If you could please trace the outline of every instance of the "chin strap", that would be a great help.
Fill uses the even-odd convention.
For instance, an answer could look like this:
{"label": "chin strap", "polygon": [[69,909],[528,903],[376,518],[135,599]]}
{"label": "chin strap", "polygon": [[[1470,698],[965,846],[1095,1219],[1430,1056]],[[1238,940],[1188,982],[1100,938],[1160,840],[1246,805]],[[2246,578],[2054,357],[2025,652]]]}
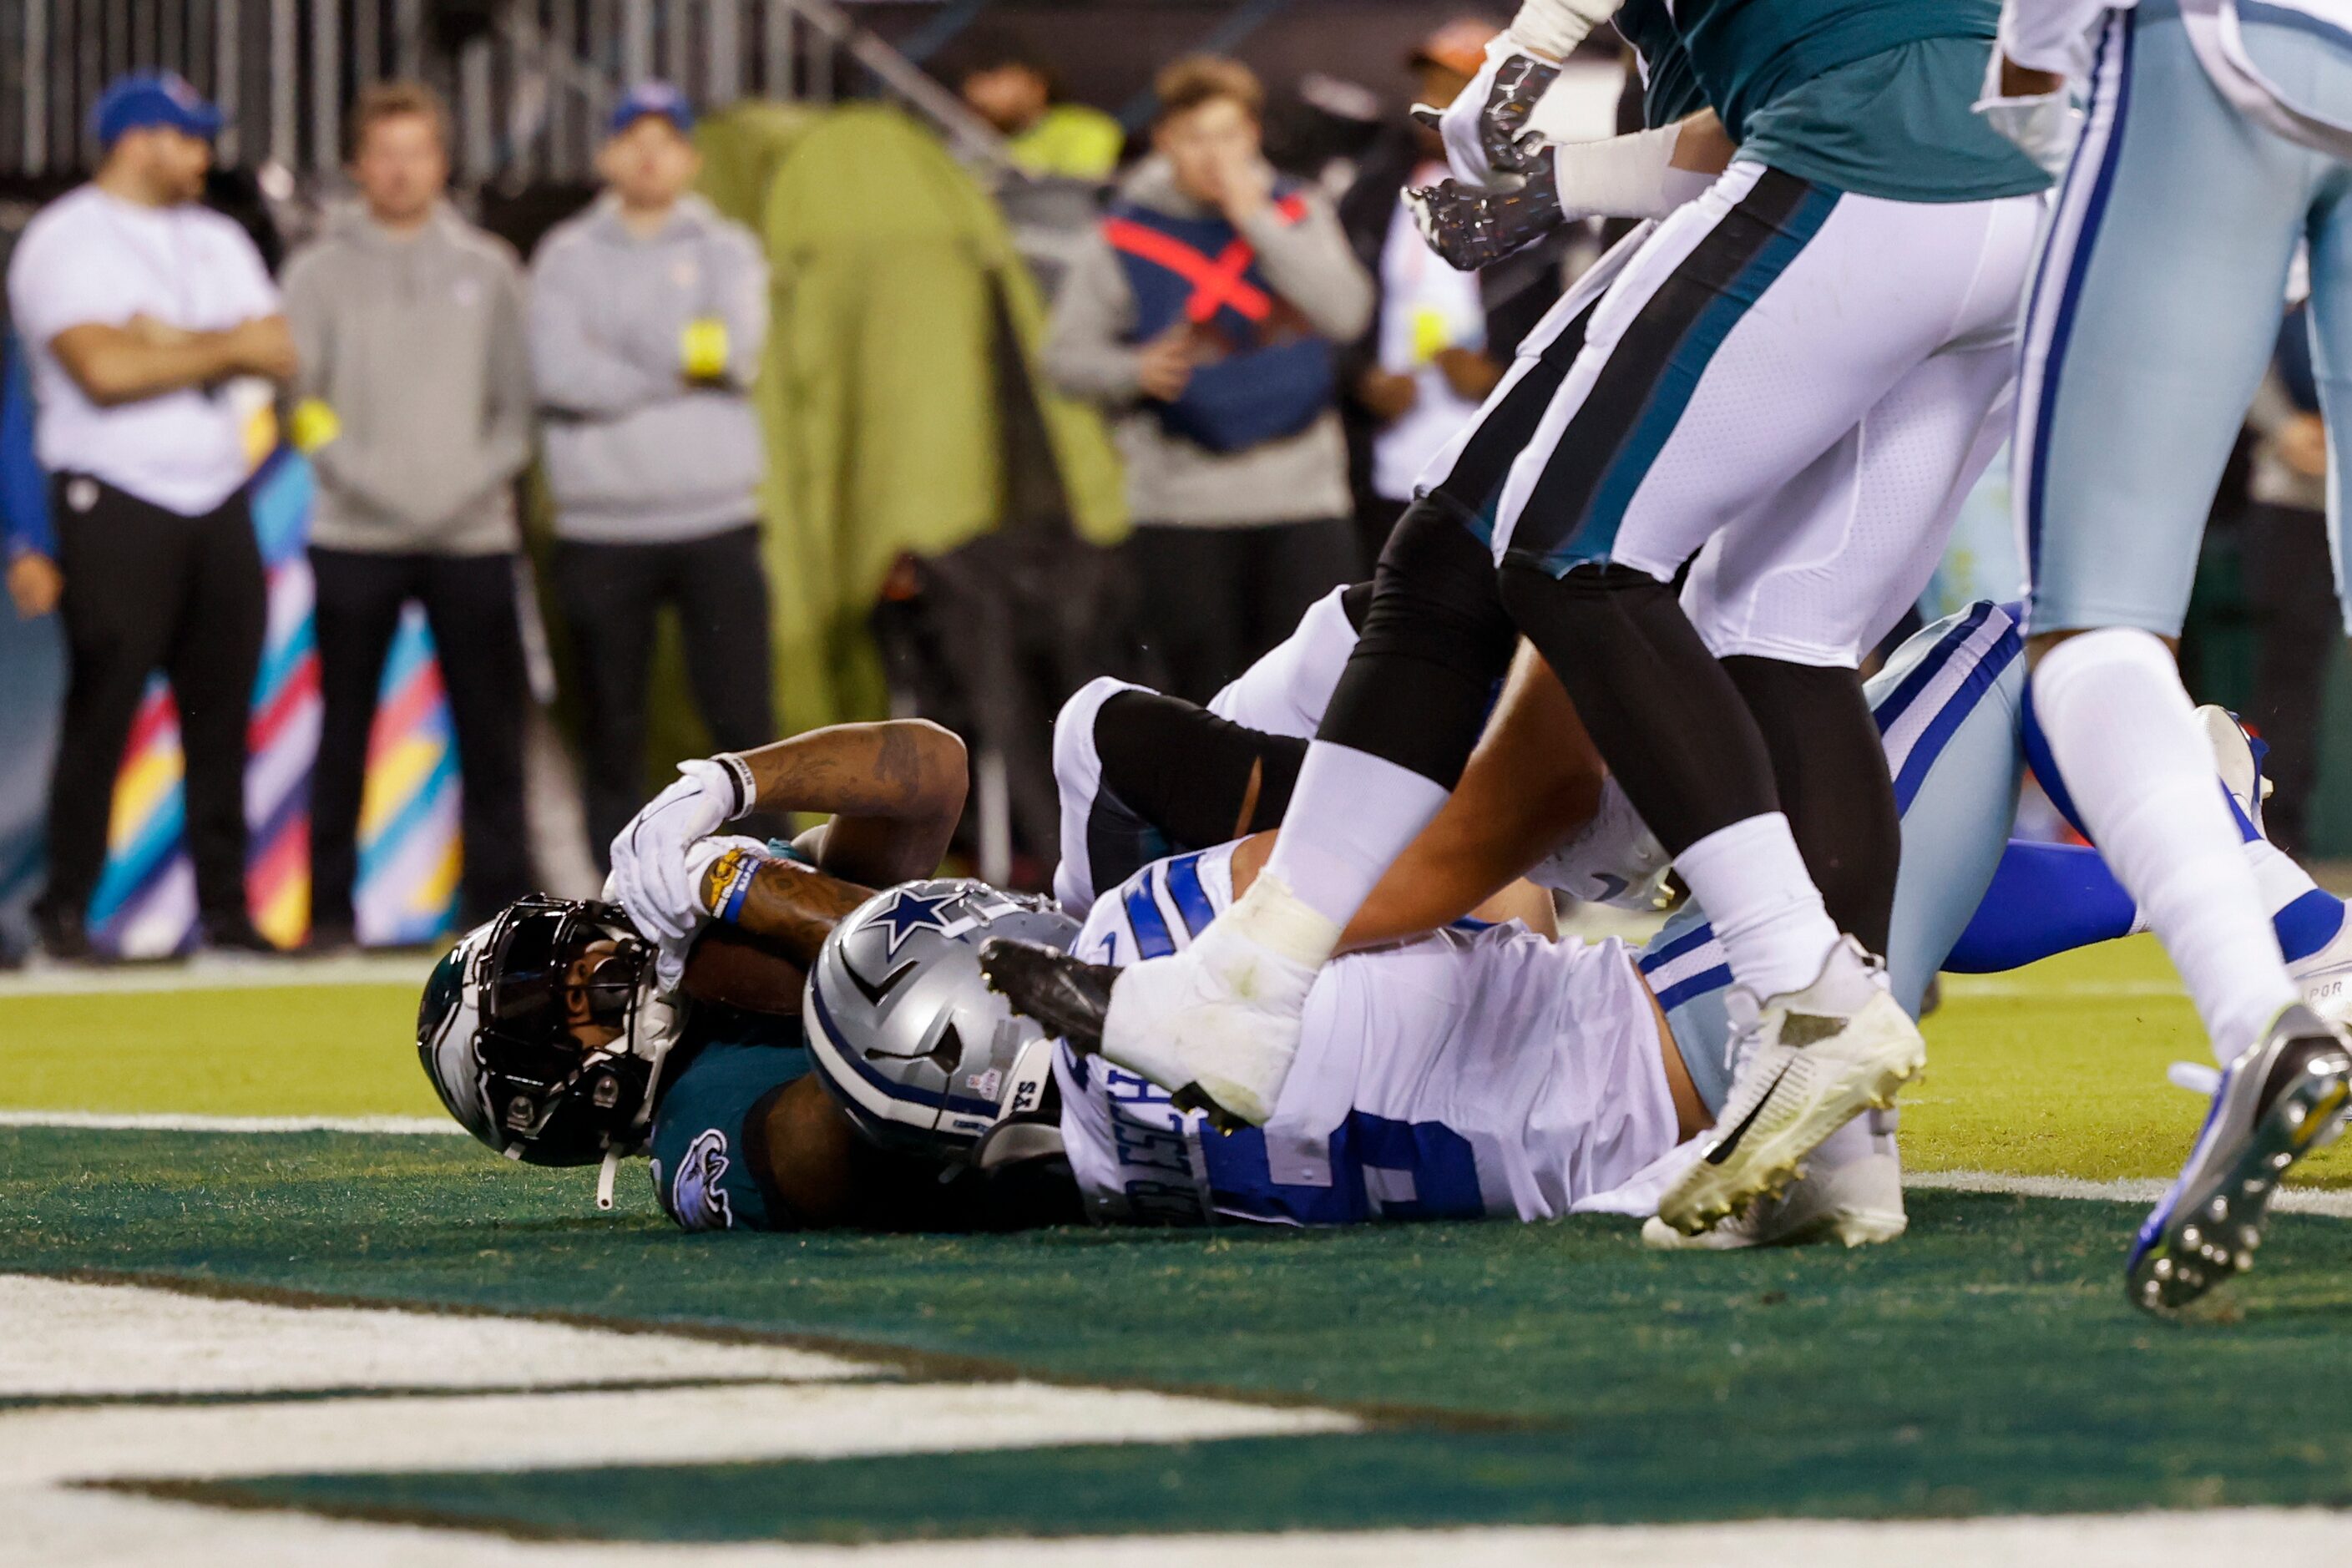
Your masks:
{"label": "chin strap", "polygon": [[595,1196],[595,1206],[600,1211],[610,1211],[614,1206],[614,1192],[621,1154],[617,1146],[608,1145],[600,1168]]}

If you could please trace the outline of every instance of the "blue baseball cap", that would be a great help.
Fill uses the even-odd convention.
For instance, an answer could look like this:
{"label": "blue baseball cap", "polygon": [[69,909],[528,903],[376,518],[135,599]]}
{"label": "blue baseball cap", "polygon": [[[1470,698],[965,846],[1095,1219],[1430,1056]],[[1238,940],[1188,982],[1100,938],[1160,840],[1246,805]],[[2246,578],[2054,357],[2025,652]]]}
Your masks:
{"label": "blue baseball cap", "polygon": [[618,136],[641,119],[654,116],[668,120],[680,133],[691,132],[695,118],[687,98],[677,87],[661,80],[646,80],[630,89],[615,106],[609,119],[608,134]]}
{"label": "blue baseball cap", "polygon": [[176,72],[163,70],[131,72],[114,79],[104,90],[90,111],[93,132],[101,148],[110,147],[124,132],[163,125],[207,141],[216,135],[224,125],[224,114]]}

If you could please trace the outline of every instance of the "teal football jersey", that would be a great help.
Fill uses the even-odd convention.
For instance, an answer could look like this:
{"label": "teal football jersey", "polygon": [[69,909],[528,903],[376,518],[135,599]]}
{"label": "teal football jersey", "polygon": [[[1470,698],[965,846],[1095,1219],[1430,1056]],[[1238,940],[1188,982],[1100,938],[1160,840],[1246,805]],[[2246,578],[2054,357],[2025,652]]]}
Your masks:
{"label": "teal football jersey", "polygon": [[1711,105],[1739,144],[1742,156],[1837,190],[1893,201],[1986,201],[2045,188],[2048,175],[1973,112],[1998,20],[1997,0],[1627,0],[1616,24],[1645,62],[1645,118],[1654,126]]}
{"label": "teal football jersey", "polygon": [[813,1069],[798,1019],[713,1011],[698,1014],[671,1061],[679,1064],[656,1106],[649,1148],[656,1195],[665,1212],[686,1230],[792,1228],[792,1216],[764,1182],[766,1112],[777,1093]]}
{"label": "teal football jersey", "polygon": [[1708,101],[1692,67],[1667,0],[1627,0],[1613,18],[1618,32],[1640,57],[1643,90],[1644,126],[1654,129],[1683,120],[1708,107]]}
{"label": "teal football jersey", "polygon": [[1833,69],[1925,39],[1952,37],[1991,39],[1999,17],[1997,0],[1671,0],[1672,16],[1705,94],[1735,138],[1744,141],[1748,117],[1779,97]]}

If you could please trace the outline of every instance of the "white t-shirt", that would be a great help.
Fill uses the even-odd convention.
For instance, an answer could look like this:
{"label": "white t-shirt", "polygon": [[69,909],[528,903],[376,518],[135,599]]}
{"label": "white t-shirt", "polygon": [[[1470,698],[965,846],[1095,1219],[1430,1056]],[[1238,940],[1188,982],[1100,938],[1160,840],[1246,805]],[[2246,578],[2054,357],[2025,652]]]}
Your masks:
{"label": "white t-shirt", "polygon": [[56,358],[49,345],[60,331],[83,324],[123,325],[138,314],[191,331],[216,331],[281,310],[279,296],[247,234],[228,217],[199,205],[144,208],[85,184],[45,208],[27,226],[8,268],[7,289],[16,330],[27,348],[37,409],[37,452],[45,468],[88,473],[151,503],[193,517],[215,509],[243,483],[248,471],[241,418],[222,389],[188,389],[109,408],[93,404]]}
{"label": "white t-shirt", "polygon": [[[1410,500],[1424,467],[1477,412],[1477,404],[1456,395],[1433,361],[1437,353],[1448,347],[1485,348],[1486,312],[1477,275],[1455,270],[1428,247],[1401,196],[1381,252],[1382,302],[1379,351],[1381,368],[1394,374],[1412,374],[1419,385],[1414,407],[1374,436],[1371,481],[1375,494],[1394,500]],[[1412,184],[1426,184],[1444,174],[1441,165],[1419,173]]]}

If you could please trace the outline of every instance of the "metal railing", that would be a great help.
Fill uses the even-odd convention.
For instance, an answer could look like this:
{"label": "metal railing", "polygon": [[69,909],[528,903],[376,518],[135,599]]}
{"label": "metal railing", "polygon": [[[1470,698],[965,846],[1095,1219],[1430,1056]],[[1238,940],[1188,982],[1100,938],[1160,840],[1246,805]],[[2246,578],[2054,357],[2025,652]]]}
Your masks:
{"label": "metal railing", "polygon": [[341,163],[342,115],[362,86],[394,77],[425,79],[449,98],[456,121],[457,177],[466,184],[584,180],[610,105],[625,84],[655,76],[676,82],[698,107],[717,107],[749,97],[816,102],[869,93],[898,101],[937,127],[966,158],[1000,162],[1002,141],[959,100],[828,0],[502,0],[456,6],[429,0],[0,0],[0,173],[34,176],[75,173],[94,163],[88,111],[107,81],[126,69],[176,68],[230,115],[220,146],[225,161],[247,166],[277,163],[299,178],[324,174]]}

